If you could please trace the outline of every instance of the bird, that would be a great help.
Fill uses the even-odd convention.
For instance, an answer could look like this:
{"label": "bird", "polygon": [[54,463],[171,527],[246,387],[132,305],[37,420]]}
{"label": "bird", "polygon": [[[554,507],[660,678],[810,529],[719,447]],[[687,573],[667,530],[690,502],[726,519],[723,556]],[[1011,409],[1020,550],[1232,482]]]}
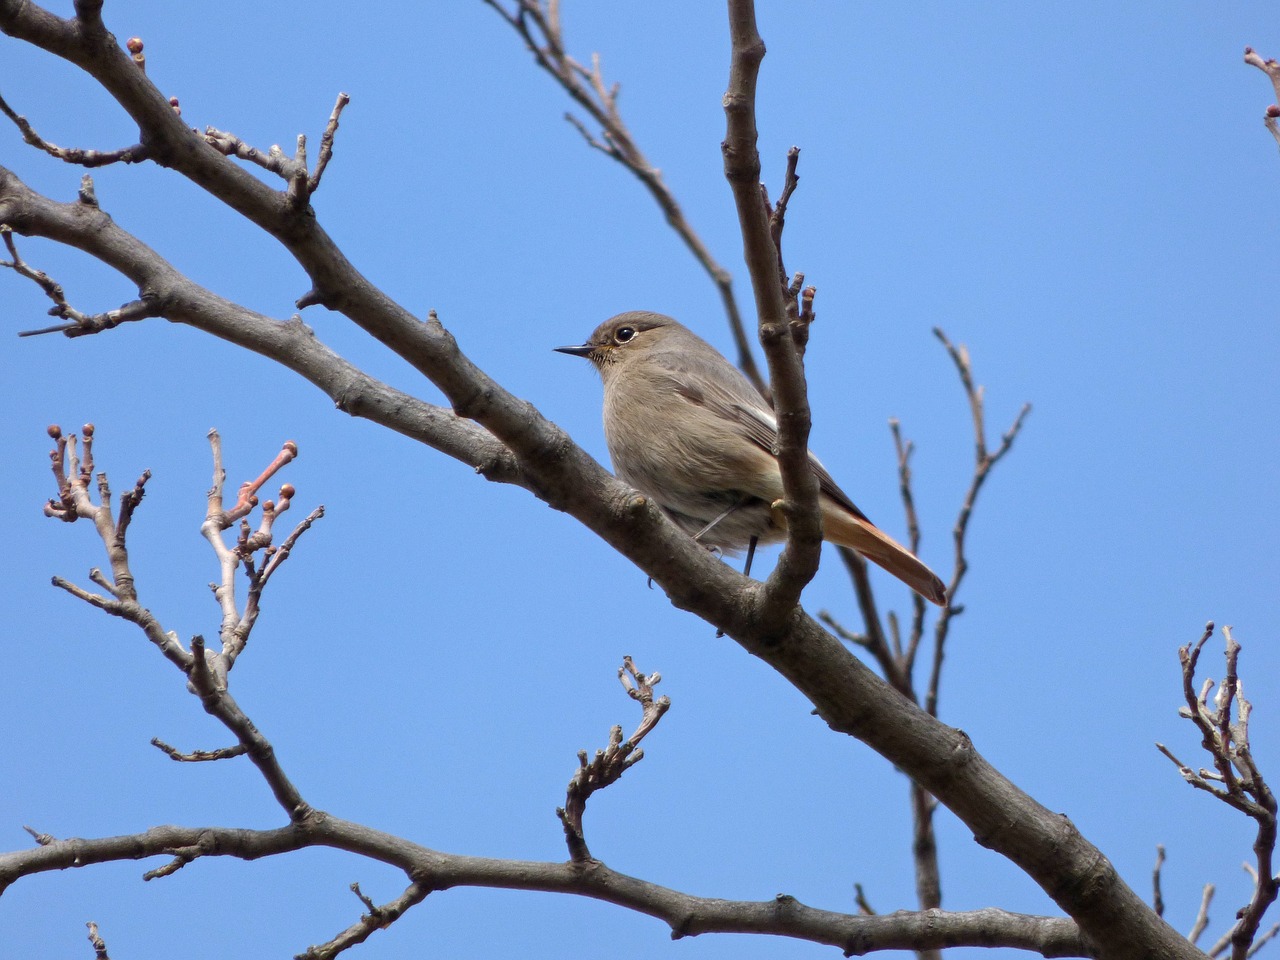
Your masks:
{"label": "bird", "polygon": [[[706,341],[670,316],[642,310],[617,314],[599,325],[584,344],[553,348],[559,352],[588,359],[601,375],[604,390],[603,419],[607,445],[617,476],[654,501],[674,523],[704,545],[729,553],[786,538],[786,519],[778,505],[785,493],[777,457],[777,419],[766,401],[741,372]],[[944,583],[921,560],[874,524],[840,488],[811,450],[808,458],[819,485],[819,506],[824,540],[850,548],[893,575],[925,599],[942,607],[947,603]]]}

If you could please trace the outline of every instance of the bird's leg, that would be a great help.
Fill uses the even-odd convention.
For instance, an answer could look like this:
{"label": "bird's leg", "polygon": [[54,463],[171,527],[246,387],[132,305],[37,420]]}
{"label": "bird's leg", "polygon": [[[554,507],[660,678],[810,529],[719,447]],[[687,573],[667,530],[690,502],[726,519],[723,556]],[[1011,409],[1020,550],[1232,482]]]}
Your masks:
{"label": "bird's leg", "polygon": [[747,550],[743,573],[744,577],[749,577],[755,551],[758,541],[758,537],[753,535],[750,539]]}
{"label": "bird's leg", "polygon": [[695,542],[700,542],[701,538],[709,532],[718,524],[736,510],[745,504],[750,498],[744,496],[719,514],[696,533],[692,536]]}
{"label": "bird's leg", "polygon": [[[694,541],[700,541],[715,526],[731,513],[748,501],[751,497],[744,497],[720,513],[718,517],[700,530],[694,534]],[[746,562],[742,568],[742,576],[751,577],[751,562],[755,557],[755,544],[759,543],[759,536],[753,536],[746,547]]]}
{"label": "bird's leg", "polygon": [[[755,551],[758,541],[758,537],[753,535],[749,541],[744,568],[743,575],[749,577]],[[717,629],[716,636],[718,640],[726,634],[723,629]],[[712,525],[729,512],[728,511],[716,520]]]}

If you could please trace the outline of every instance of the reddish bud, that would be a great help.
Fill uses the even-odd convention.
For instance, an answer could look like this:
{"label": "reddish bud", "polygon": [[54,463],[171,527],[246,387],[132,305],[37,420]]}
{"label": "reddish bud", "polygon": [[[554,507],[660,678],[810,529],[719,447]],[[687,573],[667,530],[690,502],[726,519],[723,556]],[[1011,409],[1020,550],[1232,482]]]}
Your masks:
{"label": "reddish bud", "polygon": [[1244,50],[1245,55],[1249,55],[1255,52],[1251,46],[1246,46]]}
{"label": "reddish bud", "polygon": [[126,47],[131,54],[139,54],[143,49],[144,45],[142,39],[138,37],[130,37],[126,43]]}
{"label": "reddish bud", "polygon": [[295,487],[291,484],[283,484],[280,490],[280,495],[282,499],[290,499],[295,495],[296,491]]}
{"label": "reddish bud", "polygon": [[289,456],[296,457],[298,454],[298,447],[294,441],[289,440],[284,443],[283,449],[291,455]]}
{"label": "reddish bud", "polygon": [[93,436],[95,428],[92,423],[85,423],[82,428],[82,433],[85,438],[90,438]]}
{"label": "reddish bud", "polygon": [[48,436],[56,440],[62,437],[62,432],[60,426],[55,424],[53,424],[48,426],[47,431]]}
{"label": "reddish bud", "polygon": [[1266,116],[1270,118],[1280,118],[1280,105],[1273,104],[1266,107]]}

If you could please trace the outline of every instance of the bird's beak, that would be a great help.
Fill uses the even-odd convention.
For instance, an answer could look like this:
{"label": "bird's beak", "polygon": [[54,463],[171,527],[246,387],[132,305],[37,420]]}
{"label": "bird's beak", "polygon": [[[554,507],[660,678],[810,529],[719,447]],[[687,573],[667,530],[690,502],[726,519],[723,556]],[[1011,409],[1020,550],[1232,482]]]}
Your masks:
{"label": "bird's beak", "polygon": [[589,357],[595,348],[590,344],[581,344],[583,345],[557,347],[553,348],[555,352],[559,352],[570,355],[582,357]]}

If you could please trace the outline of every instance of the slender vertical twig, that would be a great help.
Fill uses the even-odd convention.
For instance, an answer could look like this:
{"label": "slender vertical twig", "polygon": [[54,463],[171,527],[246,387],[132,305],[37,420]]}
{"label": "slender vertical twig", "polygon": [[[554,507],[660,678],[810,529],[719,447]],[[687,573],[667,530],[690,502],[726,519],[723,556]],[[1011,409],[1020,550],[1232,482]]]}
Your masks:
{"label": "slender vertical twig", "polygon": [[720,295],[737,352],[739,367],[762,394],[769,398],[768,385],[755,361],[750,337],[743,322],[733,290],[732,274],[716,260],[687,219],[673,192],[664,182],[660,172],[641,151],[618,109],[619,84],[607,85],[603,78],[600,55],[593,54],[589,68],[566,53],[557,2],[543,3],[538,0],[516,0],[512,11],[499,0],[482,0],[519,34],[539,67],[551,75],[600,128],[600,134],[593,134],[579,118],[566,112],[565,119],[578,130],[588,144],[618,162],[641,182],[661,209],[666,220],[710,278]]}

